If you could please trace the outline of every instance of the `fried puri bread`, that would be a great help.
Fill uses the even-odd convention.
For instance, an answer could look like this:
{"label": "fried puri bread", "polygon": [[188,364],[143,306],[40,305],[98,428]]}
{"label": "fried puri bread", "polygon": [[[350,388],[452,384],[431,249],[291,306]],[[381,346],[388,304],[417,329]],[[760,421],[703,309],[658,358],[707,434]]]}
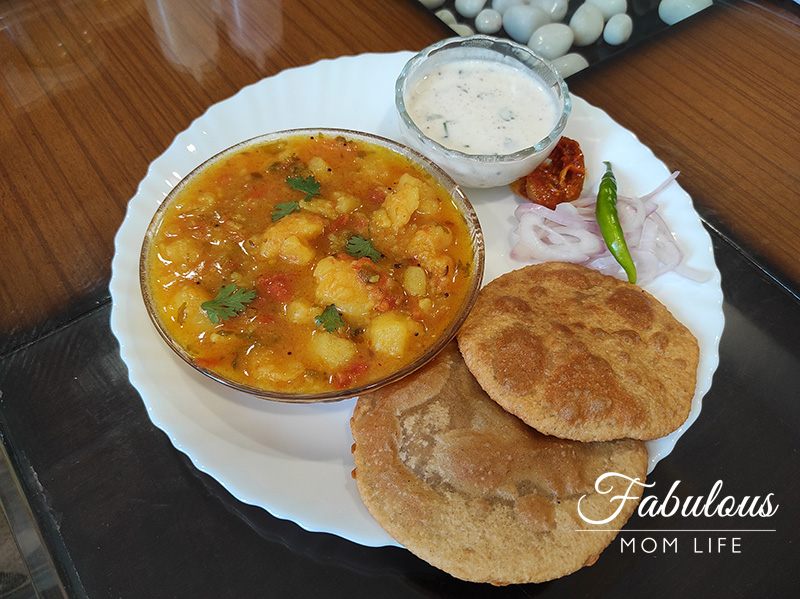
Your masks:
{"label": "fried puri bread", "polygon": [[489,395],[499,404],[544,434],[582,441],[598,441],[626,438],[647,440],[662,437],[677,429],[688,417],[695,389],[699,352],[696,338],[657,299],[637,286],[575,264],[547,263],[523,267],[493,280],[481,290],[476,305],[458,335],[458,343],[468,367]]}
{"label": "fried puri bread", "polygon": [[[644,443],[636,440],[582,443],[545,436],[524,424],[489,398],[471,375],[454,341],[423,369],[390,386],[358,398],[351,424],[354,441],[354,476],[365,506],[386,531],[407,549],[434,566],[464,580],[499,585],[546,581],[561,577],[593,563],[622,527],[638,504],[642,487],[619,475],[601,483],[602,490],[611,490],[609,494],[596,493],[595,483],[602,474],[612,472],[645,482],[648,460]],[[612,502],[611,497],[628,494],[632,499]],[[594,526],[581,517],[596,521],[609,520]]]}

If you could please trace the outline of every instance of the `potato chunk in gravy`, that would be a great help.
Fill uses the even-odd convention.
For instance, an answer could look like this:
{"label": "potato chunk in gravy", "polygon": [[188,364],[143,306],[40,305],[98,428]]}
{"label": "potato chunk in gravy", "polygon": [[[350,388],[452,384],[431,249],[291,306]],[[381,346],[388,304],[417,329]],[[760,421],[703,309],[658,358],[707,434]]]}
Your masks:
{"label": "potato chunk in gravy", "polygon": [[288,137],[246,146],[202,168],[164,207],[144,261],[148,293],[164,331],[201,367],[237,383],[268,392],[295,394],[316,394],[362,387],[400,370],[420,357],[450,324],[466,300],[473,274],[473,243],[470,228],[446,189],[420,166],[392,150],[361,140],[319,134]]}

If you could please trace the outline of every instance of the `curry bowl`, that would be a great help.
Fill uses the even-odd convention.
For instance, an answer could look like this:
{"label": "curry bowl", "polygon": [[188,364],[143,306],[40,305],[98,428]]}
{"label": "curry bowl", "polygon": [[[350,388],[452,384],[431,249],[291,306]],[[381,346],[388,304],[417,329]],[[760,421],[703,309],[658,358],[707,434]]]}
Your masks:
{"label": "curry bowl", "polygon": [[270,400],[303,403],[339,400],[366,393],[402,378],[432,359],[456,334],[474,304],[482,282],[485,257],[483,237],[477,215],[464,193],[445,171],[414,150],[386,138],[352,130],[317,128],[283,130],[255,137],[224,150],[194,169],[172,189],[151,219],[140,253],[140,286],[151,321],[167,345],[191,367],[228,387]]}

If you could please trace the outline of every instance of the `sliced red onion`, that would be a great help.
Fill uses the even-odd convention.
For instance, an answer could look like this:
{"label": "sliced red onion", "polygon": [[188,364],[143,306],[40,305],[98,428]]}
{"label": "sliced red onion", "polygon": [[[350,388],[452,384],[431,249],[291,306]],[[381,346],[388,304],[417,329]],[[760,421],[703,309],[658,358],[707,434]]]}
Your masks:
{"label": "sliced red onion", "polygon": [[680,173],[680,171],[675,171],[658,186],[655,189],[644,195],[639,198],[643,201],[648,201],[652,200],[656,197],[670,185],[676,180]]}
{"label": "sliced red onion", "polygon": [[[519,236],[519,241],[512,249],[511,258],[521,260],[530,260],[539,262],[557,261],[581,263],[602,252],[604,248],[603,239],[583,226],[566,226],[546,218],[537,211],[521,211],[518,217],[519,224],[514,232]],[[545,209],[552,213],[556,211]]]}
{"label": "sliced red onion", "polygon": [[[595,216],[596,196],[584,194],[573,202],[559,204],[555,210],[533,203],[522,204],[514,212],[519,224],[515,230],[520,240],[512,247],[511,257],[516,260],[537,262],[558,261],[577,263],[627,281],[627,275],[608,250],[602,237]],[[697,282],[703,282],[711,276],[685,265],[685,257],[672,233],[658,210],[657,196],[675,180],[679,174],[677,170],[651,192],[640,197],[619,196],[617,202],[618,212],[627,243],[637,269],[637,284],[644,286],[662,274],[673,271],[679,275]]]}
{"label": "sliced red onion", "polygon": [[516,207],[515,216],[519,221],[521,215],[527,213],[532,213],[537,215],[542,221],[546,220],[570,227],[579,228],[588,228],[586,220],[581,215],[576,207],[568,203],[562,203],[557,205],[555,211],[542,205],[529,202]]}

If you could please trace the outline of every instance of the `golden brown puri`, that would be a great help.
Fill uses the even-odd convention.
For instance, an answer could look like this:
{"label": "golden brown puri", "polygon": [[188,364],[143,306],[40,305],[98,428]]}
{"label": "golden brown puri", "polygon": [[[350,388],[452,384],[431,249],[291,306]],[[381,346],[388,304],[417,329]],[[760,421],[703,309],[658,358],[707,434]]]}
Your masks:
{"label": "golden brown puri", "polygon": [[460,579],[497,585],[545,581],[564,576],[594,562],[636,508],[642,487],[638,485],[629,493],[637,499],[623,502],[624,508],[612,521],[594,527],[579,516],[578,503],[582,495],[581,513],[595,521],[611,516],[619,505],[609,497],[626,494],[629,482],[618,478],[610,495],[597,494],[594,487],[597,478],[607,472],[618,472],[644,483],[648,461],[644,443],[634,440],[593,443],[582,443],[541,435],[507,412],[489,398],[468,371],[454,341],[428,365],[399,382],[358,399],[351,422],[354,441],[355,478],[362,498],[369,511],[391,536],[420,558]]}
{"label": "golden brown puri", "polygon": [[458,335],[458,344],[469,368],[492,399],[542,433],[582,441],[600,441],[624,438],[648,440],[665,436],[676,429],[687,419],[695,390],[699,351],[696,339],[655,297],[636,286],[578,265],[563,263],[548,263],[528,266],[505,274],[486,285],[480,292],[476,305]]}

